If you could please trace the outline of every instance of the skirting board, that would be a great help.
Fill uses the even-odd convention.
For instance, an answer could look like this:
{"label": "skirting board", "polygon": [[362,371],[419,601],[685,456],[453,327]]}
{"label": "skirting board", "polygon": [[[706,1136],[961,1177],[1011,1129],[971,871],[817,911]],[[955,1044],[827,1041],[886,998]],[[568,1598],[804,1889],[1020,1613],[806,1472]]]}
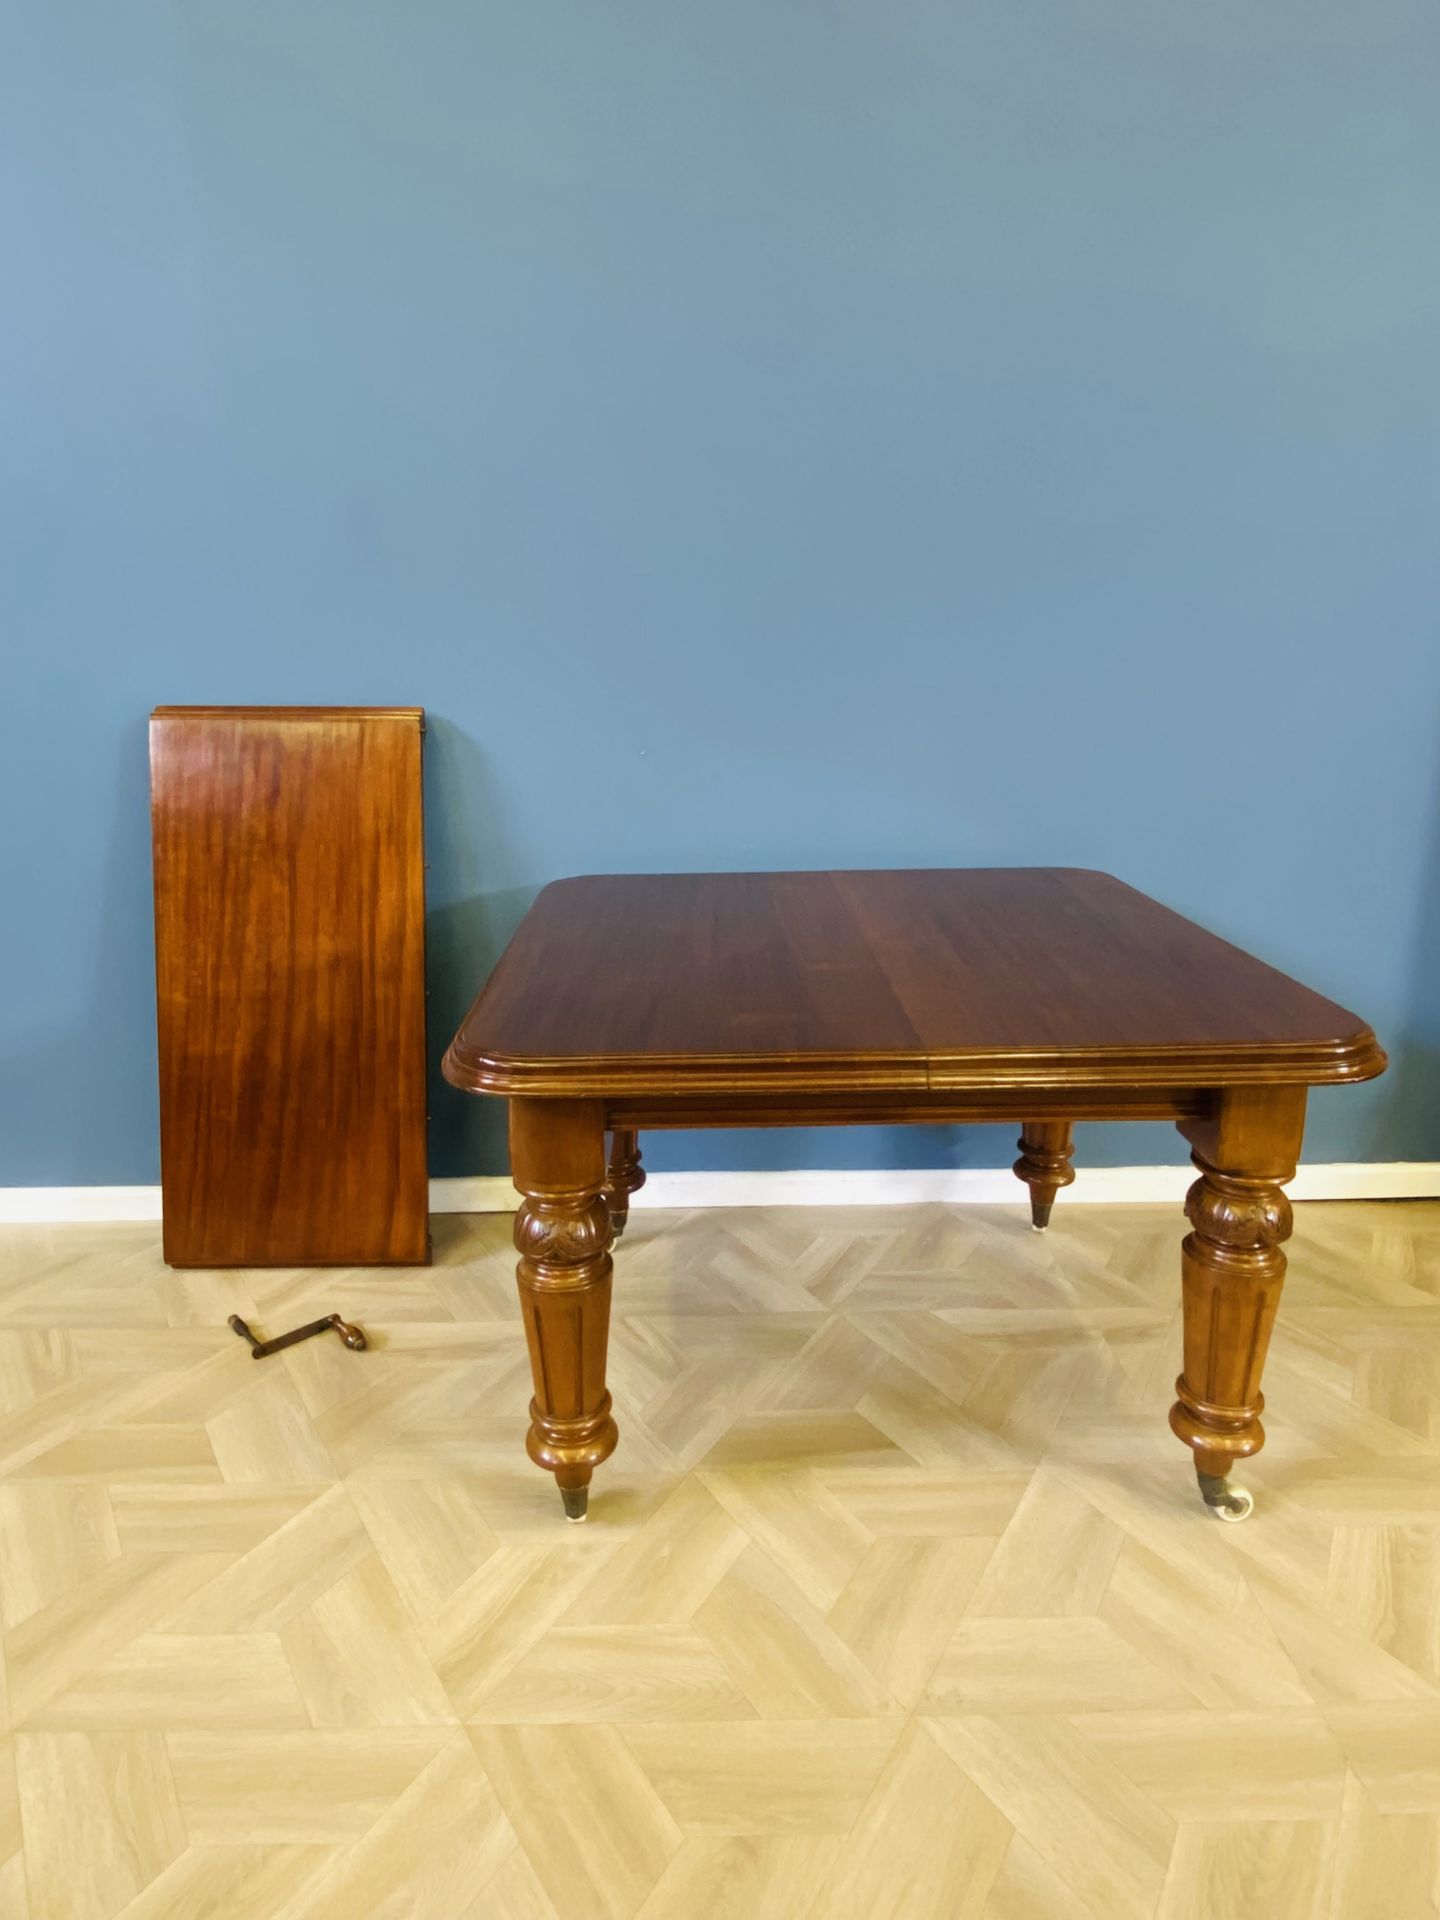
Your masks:
{"label": "skirting board", "polygon": [[[1009,1168],[991,1169],[656,1172],[631,1200],[636,1209],[793,1205],[816,1207],[943,1202],[953,1204],[1021,1204],[1025,1191]],[[162,1217],[159,1186],[0,1187],[0,1224],[157,1221]],[[1440,1162],[1303,1164],[1287,1190],[1297,1201],[1440,1198]],[[1061,1196],[1061,1207],[1087,1203],[1159,1203],[1179,1205],[1195,1173],[1187,1165],[1078,1169],[1076,1180]],[[433,1213],[510,1212],[517,1196],[507,1176],[431,1179],[430,1208]]]}

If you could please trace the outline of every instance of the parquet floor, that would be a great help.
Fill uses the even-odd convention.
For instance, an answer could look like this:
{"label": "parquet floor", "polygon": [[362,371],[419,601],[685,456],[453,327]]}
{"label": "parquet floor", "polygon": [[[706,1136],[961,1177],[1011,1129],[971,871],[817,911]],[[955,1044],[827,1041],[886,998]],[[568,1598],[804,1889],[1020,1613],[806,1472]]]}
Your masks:
{"label": "parquet floor", "polygon": [[[0,1762],[0,1916],[5,1920],[992,1920],[1415,1920],[1440,1908],[1440,1205],[1301,1206],[1268,1386],[1272,1443],[1253,1471],[1255,1519],[1227,1528],[1205,1515],[1165,1418],[1178,1353],[1178,1217],[1171,1209],[1060,1206],[1050,1235],[1033,1236],[1015,1208],[638,1213],[619,1251],[612,1377],[623,1439],[582,1529],[520,1449],[528,1387],[506,1219],[438,1220],[435,1267],[396,1273],[171,1274],[151,1227],[9,1229],[0,1240],[0,1591],[10,1735]],[[356,1356],[328,1336],[257,1364],[223,1323],[236,1309],[270,1332],[335,1309],[367,1326],[374,1350]]]}

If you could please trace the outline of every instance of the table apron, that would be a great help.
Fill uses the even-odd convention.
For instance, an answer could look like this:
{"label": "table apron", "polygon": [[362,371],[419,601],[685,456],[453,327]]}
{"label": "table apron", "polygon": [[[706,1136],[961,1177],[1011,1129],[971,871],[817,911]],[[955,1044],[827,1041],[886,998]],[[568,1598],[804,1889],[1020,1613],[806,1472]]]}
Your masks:
{"label": "table apron", "polygon": [[1057,1120],[1203,1120],[1212,1116],[1220,1096],[1219,1088],[1004,1089],[929,1095],[848,1094],[832,1096],[758,1093],[750,1097],[617,1095],[604,1101],[606,1127],[652,1131],[670,1128],[813,1127],[859,1125],[934,1125]]}

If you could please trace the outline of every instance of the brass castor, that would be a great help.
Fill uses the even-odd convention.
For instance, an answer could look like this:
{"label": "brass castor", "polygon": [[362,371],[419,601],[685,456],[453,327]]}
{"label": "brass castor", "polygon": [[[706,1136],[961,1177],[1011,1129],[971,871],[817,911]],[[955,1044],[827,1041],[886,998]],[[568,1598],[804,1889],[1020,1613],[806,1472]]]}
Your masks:
{"label": "brass castor", "polygon": [[587,1485],[577,1488],[560,1488],[566,1520],[572,1522],[583,1522],[587,1520],[589,1490]]}
{"label": "brass castor", "polygon": [[1232,1524],[1244,1521],[1253,1512],[1254,1500],[1248,1489],[1234,1485],[1225,1477],[1200,1473],[1197,1477],[1202,1498],[1208,1510],[1219,1520]]}

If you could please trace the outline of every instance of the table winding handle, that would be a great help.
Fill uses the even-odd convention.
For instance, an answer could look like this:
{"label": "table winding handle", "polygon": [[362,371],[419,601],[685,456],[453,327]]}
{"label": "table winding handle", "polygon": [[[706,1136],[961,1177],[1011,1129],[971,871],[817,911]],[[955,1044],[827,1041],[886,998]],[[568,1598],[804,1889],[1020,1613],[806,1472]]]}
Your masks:
{"label": "table winding handle", "polygon": [[260,1359],[304,1340],[333,1329],[347,1348],[353,1351],[365,1350],[369,1343],[360,1326],[347,1322],[338,1314],[332,1314],[287,1333],[268,1340],[260,1340],[239,1315],[231,1314],[227,1323],[235,1333],[250,1344],[253,1358]]}

